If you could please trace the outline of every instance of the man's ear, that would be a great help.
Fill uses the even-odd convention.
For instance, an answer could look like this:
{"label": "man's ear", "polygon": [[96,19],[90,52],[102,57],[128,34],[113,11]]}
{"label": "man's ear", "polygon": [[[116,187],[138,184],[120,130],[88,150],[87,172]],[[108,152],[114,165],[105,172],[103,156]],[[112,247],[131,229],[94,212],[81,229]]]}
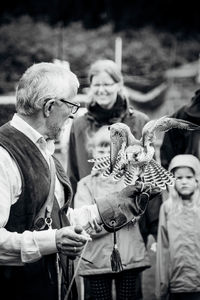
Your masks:
{"label": "man's ear", "polygon": [[49,117],[50,114],[55,101],[54,99],[51,99],[45,103],[43,108],[43,112],[45,117]]}

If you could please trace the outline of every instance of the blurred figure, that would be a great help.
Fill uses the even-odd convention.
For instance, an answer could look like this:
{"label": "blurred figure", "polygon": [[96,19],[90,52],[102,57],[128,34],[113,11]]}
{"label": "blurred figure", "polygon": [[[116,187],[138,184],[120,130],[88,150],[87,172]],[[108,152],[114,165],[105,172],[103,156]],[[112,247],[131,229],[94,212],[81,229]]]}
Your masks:
{"label": "blurred figure", "polygon": [[174,157],[169,166],[169,170],[174,173],[176,179],[175,186],[171,188],[168,199],[162,204],[160,212],[157,248],[156,288],[156,292],[158,299],[181,300],[200,300],[200,232],[199,228],[200,218],[200,188],[199,184],[200,168],[200,162],[196,157],[190,154],[182,154]]}
{"label": "blurred figure", "polygon": [[[103,299],[112,300],[112,282],[115,282],[116,299],[120,300],[129,299],[142,299],[140,276],[142,271],[150,267],[150,263],[145,243],[140,232],[139,221],[135,222],[131,222],[117,232],[116,237],[118,247],[121,258],[123,269],[113,271],[111,267],[111,256],[113,245],[113,234],[108,232],[104,229],[99,229],[100,232],[91,234],[92,241],[87,247],[84,257],[92,263],[82,259],[78,272],[79,276],[83,276],[85,285],[86,299],[102,300]],[[93,205],[98,197],[105,198],[113,192],[121,191],[124,187],[123,177],[120,181],[115,181],[110,177],[102,177],[102,171],[93,171],[78,182],[77,191],[74,198],[74,208],[80,208],[86,205]],[[88,143],[88,150],[91,156],[95,158],[105,156],[110,154],[110,134],[107,126],[102,126],[94,135]],[[146,222],[148,234],[155,234],[154,227],[148,222]],[[144,218],[148,219],[148,209],[145,214]],[[153,203],[160,201],[154,197]],[[158,218],[158,210],[157,215]]]}
{"label": "blurred figure", "polygon": [[[175,155],[182,154],[192,154],[200,159],[200,135],[199,131],[191,131],[175,129],[172,129],[165,133],[163,141],[160,150],[160,157],[162,166],[168,169],[169,164],[171,160]],[[194,97],[191,100],[189,104],[182,107],[176,112],[171,116],[183,120],[189,121],[195,124],[200,125],[200,90],[196,90]]]}
{"label": "blurred figure", "polygon": [[88,111],[82,116],[75,119],[72,125],[70,134],[69,149],[68,174],[74,191],[76,191],[77,183],[79,180],[89,174],[92,168],[92,164],[87,161],[92,155],[88,153],[87,146],[88,141],[99,128],[105,125],[110,125],[117,122],[125,123],[130,126],[131,130],[135,137],[139,139],[141,136],[141,132],[144,125],[149,119],[146,115],[141,112],[135,110],[129,106],[128,100],[124,90],[122,74],[117,64],[111,60],[98,60],[91,65],[89,72],[90,91],[89,92]]}

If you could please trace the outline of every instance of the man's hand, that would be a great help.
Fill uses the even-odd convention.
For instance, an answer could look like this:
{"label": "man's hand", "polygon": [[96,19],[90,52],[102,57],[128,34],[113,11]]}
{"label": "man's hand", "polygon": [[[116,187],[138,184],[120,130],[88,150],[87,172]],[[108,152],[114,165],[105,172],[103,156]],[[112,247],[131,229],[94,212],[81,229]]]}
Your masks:
{"label": "man's hand", "polygon": [[76,256],[80,255],[81,251],[82,251],[86,241],[91,240],[90,236],[85,232],[81,226],[77,225],[78,226],[68,226],[60,229],[56,231],[56,243],[58,251],[65,255],[69,256],[71,258],[76,258]]}

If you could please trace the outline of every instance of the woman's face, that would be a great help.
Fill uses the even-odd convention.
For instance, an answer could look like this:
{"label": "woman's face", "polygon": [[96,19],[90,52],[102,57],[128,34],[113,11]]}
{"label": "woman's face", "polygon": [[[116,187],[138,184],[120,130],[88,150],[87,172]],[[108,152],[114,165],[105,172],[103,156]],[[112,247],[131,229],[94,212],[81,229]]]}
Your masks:
{"label": "woman's face", "polygon": [[197,182],[194,174],[191,168],[187,167],[180,167],[176,169],[174,173],[176,179],[175,186],[176,189],[179,194],[183,197],[189,197],[193,194],[197,187]]}
{"label": "woman's face", "polygon": [[103,71],[97,75],[93,76],[90,87],[90,91],[95,102],[99,104],[102,108],[107,109],[111,109],[116,101],[118,92],[120,89],[121,83],[116,83],[109,74]]}

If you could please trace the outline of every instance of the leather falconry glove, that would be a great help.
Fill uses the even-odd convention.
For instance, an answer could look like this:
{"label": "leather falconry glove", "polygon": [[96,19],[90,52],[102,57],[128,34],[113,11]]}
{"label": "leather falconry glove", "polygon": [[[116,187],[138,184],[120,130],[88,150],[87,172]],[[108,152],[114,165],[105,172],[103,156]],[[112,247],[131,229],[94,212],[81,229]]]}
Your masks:
{"label": "leather falconry glove", "polygon": [[145,184],[141,182],[137,182],[133,185],[130,185],[126,187],[119,192],[114,192],[107,195],[103,197],[99,197],[95,199],[99,212],[102,222],[104,225],[105,229],[109,232],[117,231],[118,230],[127,224],[132,221],[133,222],[136,218],[141,216],[145,211],[147,207],[150,200],[151,200],[160,193],[160,189],[149,184]]}

